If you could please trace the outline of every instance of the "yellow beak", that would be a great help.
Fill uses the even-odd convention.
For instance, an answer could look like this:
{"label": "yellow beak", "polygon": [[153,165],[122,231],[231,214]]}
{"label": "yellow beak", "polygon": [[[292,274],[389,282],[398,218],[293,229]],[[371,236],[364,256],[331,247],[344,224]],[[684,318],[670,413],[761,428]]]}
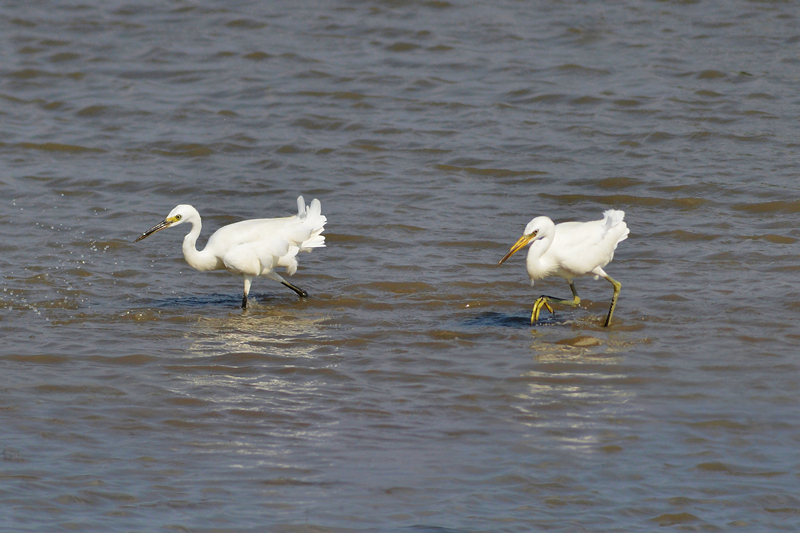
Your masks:
{"label": "yellow beak", "polygon": [[507,254],[499,261],[498,266],[502,265],[504,262],[521,249],[522,249],[532,241],[538,233],[534,231],[533,233],[520,237],[518,241],[512,246]]}

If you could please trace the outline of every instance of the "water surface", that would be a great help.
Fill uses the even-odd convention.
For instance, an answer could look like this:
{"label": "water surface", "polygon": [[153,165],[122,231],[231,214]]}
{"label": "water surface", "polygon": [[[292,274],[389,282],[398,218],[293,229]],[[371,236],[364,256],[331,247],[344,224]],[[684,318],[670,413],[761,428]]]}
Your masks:
{"label": "water surface", "polygon": [[[210,7],[185,3],[89,3],[65,6],[33,1],[0,7],[0,332],[0,425],[0,528],[10,531],[644,531],[670,525],[685,530],[795,531],[800,513],[798,457],[798,253],[798,20],[792,4],[761,2],[417,2],[229,3]],[[291,215],[298,193],[322,201],[328,247],[303,256],[292,282],[310,292],[307,300],[266,279],[253,283],[254,306],[239,310],[241,281],[225,273],[195,273],[181,257],[182,227],[131,242],[180,203],[191,203],[203,214],[204,234],[239,219]],[[542,293],[568,296],[569,287],[557,278],[529,287],[522,254],[495,266],[534,215],[548,215],[557,221],[598,219],[607,208],[623,209],[631,232],[606,271],[623,285],[612,327],[600,328],[612,290],[606,281],[579,278],[580,308],[559,307],[534,328],[528,323],[533,300]]]}

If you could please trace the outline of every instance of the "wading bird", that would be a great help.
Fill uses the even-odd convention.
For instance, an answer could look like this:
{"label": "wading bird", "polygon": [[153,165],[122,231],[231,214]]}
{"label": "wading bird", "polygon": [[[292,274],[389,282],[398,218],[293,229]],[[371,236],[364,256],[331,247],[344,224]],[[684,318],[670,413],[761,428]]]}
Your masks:
{"label": "wading bird", "polygon": [[498,267],[519,250],[530,244],[526,265],[532,287],[535,281],[552,276],[564,278],[568,282],[574,299],[561,299],[543,295],[534,302],[530,323],[536,322],[543,307],[554,313],[549,301],[575,306],[581,302],[572,278],[588,275],[605,278],[613,285],[614,291],[609,311],[604,324],[605,328],[610,324],[620,290],[621,284],[606,274],[602,267],[606,266],[613,258],[614,251],[619,243],[627,238],[629,231],[624,221],[624,212],[620,210],[608,210],[603,213],[603,219],[589,222],[566,222],[555,225],[551,219],[543,216],[535,218],[528,223],[522,236],[499,262]]}
{"label": "wading bird", "polygon": [[242,275],[244,282],[242,308],[246,308],[251,282],[254,277],[264,276],[281,283],[302,297],[308,296],[305,291],[288,282],[274,271],[278,267],[284,267],[289,275],[295,274],[298,264],[296,255],[300,252],[311,252],[313,248],[324,247],[325,238],[321,235],[327,218],[321,214],[321,203],[315,198],[308,207],[302,196],[297,197],[298,215],[280,218],[247,220],[224,226],[211,235],[202,251],[197,250],[196,243],[201,230],[201,219],[197,210],[190,205],[177,205],[164,220],[138,237],[134,242],[138,242],[159,231],[185,223],[191,224],[191,230],[184,239],[182,249],[186,262],[197,271],[226,270],[235,275]]}

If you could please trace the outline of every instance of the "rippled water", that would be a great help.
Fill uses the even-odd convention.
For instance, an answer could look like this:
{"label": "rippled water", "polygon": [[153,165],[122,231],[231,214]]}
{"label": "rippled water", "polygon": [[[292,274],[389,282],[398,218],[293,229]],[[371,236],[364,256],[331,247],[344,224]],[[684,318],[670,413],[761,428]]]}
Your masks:
{"label": "rippled water", "polygon": [[[800,26],[794,4],[777,2],[630,2],[605,3],[400,1],[292,3],[5,3],[0,9],[0,329],[4,341],[0,350],[0,528],[9,531],[641,531],[669,525],[684,530],[796,531],[800,520],[797,240],[800,203],[797,136]],[[291,214],[297,194],[322,201],[328,247],[303,256],[293,282],[311,294],[307,300],[266,279],[255,280],[253,308],[239,310],[241,281],[225,273],[198,273],[181,256],[182,227],[131,243],[179,203],[192,203],[204,217],[204,234],[241,219]],[[606,271],[623,284],[612,327],[600,328],[612,291],[605,280],[578,279],[581,308],[559,307],[534,328],[527,321],[538,294],[570,295],[568,285],[557,278],[529,287],[522,254],[495,266],[534,215],[589,221],[611,207],[624,210],[631,233]]]}

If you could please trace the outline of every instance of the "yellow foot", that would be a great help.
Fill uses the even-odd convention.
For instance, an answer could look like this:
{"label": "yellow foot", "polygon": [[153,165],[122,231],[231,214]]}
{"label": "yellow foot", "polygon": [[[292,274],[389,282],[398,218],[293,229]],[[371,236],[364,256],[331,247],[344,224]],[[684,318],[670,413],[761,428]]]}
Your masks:
{"label": "yellow foot", "polygon": [[548,302],[547,297],[543,296],[535,301],[532,312],[531,319],[531,324],[532,324],[538,321],[539,315],[543,307],[548,309],[551,314],[555,314],[553,309]]}

